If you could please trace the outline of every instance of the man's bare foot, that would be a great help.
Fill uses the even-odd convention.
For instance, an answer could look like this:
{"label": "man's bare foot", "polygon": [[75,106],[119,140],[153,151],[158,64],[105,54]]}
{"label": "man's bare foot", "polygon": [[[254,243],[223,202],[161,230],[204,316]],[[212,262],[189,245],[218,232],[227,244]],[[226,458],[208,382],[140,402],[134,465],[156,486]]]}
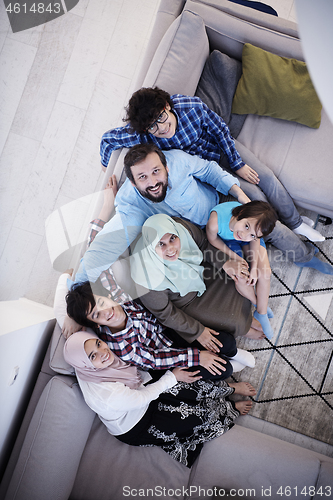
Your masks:
{"label": "man's bare foot", "polygon": [[242,415],[246,415],[250,410],[252,406],[252,401],[247,400],[245,401],[239,401],[235,403],[236,410],[237,409],[240,413]]}
{"label": "man's bare foot", "polygon": [[262,330],[261,331],[254,329],[251,327],[250,329],[244,337],[246,338],[258,340],[258,339],[262,339],[266,337]]}
{"label": "man's bare foot", "polygon": [[237,382],[233,383],[229,383],[228,385],[233,388],[235,389],[233,394],[237,394],[245,396],[253,396],[256,394],[256,390],[254,388],[250,383],[246,382]]}
{"label": "man's bare foot", "polygon": [[251,328],[252,328],[259,331],[263,332],[263,329],[259,321],[255,318],[252,319]]}

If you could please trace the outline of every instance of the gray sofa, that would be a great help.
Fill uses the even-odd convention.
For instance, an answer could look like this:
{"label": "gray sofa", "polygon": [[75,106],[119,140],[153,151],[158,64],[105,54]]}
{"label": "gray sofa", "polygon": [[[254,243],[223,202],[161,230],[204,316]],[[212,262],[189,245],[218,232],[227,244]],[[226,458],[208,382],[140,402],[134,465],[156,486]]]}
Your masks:
{"label": "gray sofa", "polygon": [[[56,325],[32,396],[0,489],[0,498],[7,500],[117,500],[139,496],[152,498],[183,499],[211,498],[216,486],[223,497],[223,490],[230,490],[232,497],[238,492],[239,496],[259,499],[267,497],[280,498],[277,492],[303,491],[302,499],[321,498],[320,491],[325,492],[332,482],[333,472],[333,459],[320,454],[241,426],[236,425],[223,436],[205,444],[199,457],[191,469],[179,464],[162,450],[155,447],[134,447],[122,443],[108,433],[104,425],[84,401],[72,369],[64,360],[62,353],[64,342],[60,327]],[[320,494],[312,496],[310,487]]]}
{"label": "gray sofa", "polygon": [[[205,63],[210,52],[217,50],[241,62],[243,44],[247,42],[277,55],[304,61],[301,43],[298,37],[297,27],[294,23],[223,0],[162,0],[152,35],[138,81],[137,87],[148,87],[156,85],[172,94],[177,93],[194,96]],[[284,185],[298,206],[329,217],[333,217],[333,177],[332,173],[333,143],[333,126],[323,108],[321,115],[321,125],[317,130],[298,123],[265,116],[248,115],[237,139],[245,147],[271,169]],[[109,173],[116,172],[120,178],[122,172],[124,151],[118,151],[110,158]],[[183,9],[183,16],[174,21]]]}
{"label": "gray sofa", "polygon": [[[332,484],[333,470],[333,459],[300,447],[237,425],[223,436],[205,445],[192,470],[180,465],[160,449],[154,447],[144,448],[132,447],[122,443],[109,434],[98,418],[85,404],[72,370],[65,362],[62,356],[63,339],[58,325],[56,326],[20,431],[1,485],[0,496],[8,500],[66,500],[111,500],[138,497],[178,499],[183,498],[208,498],[213,496],[215,486],[231,490],[231,496],[257,498],[296,498],[295,492],[304,499],[328,497],[326,488]],[[201,73],[210,51],[217,49],[240,60],[243,42],[249,42],[281,55],[303,59],[295,24],[222,0],[198,1],[162,0],[138,81],[137,87],[157,85],[168,91],[194,95]],[[264,117],[248,116],[237,139],[270,167],[283,182],[298,205],[328,216],[333,216],[332,178],[329,174],[333,128],[323,110],[321,127],[316,130],[291,122]],[[124,151],[118,151],[112,155],[108,170],[121,177]]]}

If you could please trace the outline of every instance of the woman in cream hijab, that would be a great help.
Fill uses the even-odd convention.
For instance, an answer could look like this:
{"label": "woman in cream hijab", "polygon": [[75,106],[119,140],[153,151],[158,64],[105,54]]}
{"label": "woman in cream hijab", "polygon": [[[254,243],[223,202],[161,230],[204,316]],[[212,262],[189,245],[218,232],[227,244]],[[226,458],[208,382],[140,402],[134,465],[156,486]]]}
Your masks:
{"label": "woman in cream hijab", "polygon": [[209,244],[204,232],[197,226],[187,221],[162,214],[151,216],[143,225],[141,237],[135,246],[131,261],[131,275],[137,286],[138,293],[144,306],[152,312],[162,324],[174,330],[193,346],[195,340],[207,349],[235,359],[248,366],[254,366],[254,357],[242,350],[242,359],[237,359],[235,337],[263,333],[260,324],[252,321],[251,306],[250,301],[239,295],[232,281],[222,269],[230,257]]}
{"label": "woman in cream hijab", "polygon": [[91,409],[97,413],[109,432],[125,443],[133,445],[155,445],[161,447],[175,459],[190,468],[201,451],[203,443],[221,435],[233,426],[233,422],[238,415],[248,413],[252,405],[252,401],[246,400],[234,403],[225,399],[233,393],[251,396],[255,394],[253,387],[244,382],[229,385],[225,382],[202,381],[196,376],[196,381],[190,384],[186,382],[188,375],[185,369],[177,368],[167,372],[156,382],[145,385],[150,379],[149,374],[119,359],[95,334],[81,331],[73,334],[67,340],[64,347],[64,356],[67,362],[74,366],[79,384],[86,402]]}

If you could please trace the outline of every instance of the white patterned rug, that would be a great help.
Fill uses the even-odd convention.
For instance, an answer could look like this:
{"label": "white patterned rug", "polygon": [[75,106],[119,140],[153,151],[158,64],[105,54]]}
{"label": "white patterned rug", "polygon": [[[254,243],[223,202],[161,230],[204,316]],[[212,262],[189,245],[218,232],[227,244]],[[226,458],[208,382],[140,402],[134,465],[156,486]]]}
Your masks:
{"label": "white patterned rug", "polygon": [[[254,369],[247,368],[235,375],[235,379],[250,381],[258,391],[250,414],[254,416],[333,445],[333,276],[325,275],[308,268],[301,268],[288,262],[276,262],[279,253],[272,247],[268,250],[272,269],[271,290],[269,304],[275,315],[271,322],[274,333],[272,340],[260,340],[238,339],[237,344],[253,353],[256,359],[256,365]],[[326,241],[315,244],[319,250],[317,257],[333,265],[333,224],[325,225],[322,218],[318,218],[316,228],[326,236]],[[305,213],[313,218],[314,213]]]}

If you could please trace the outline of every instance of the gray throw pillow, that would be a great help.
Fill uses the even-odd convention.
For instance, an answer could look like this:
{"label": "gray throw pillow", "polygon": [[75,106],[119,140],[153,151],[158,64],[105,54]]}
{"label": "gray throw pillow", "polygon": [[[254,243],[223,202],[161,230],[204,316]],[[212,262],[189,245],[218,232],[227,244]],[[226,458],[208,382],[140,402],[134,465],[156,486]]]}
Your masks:
{"label": "gray throw pillow", "polygon": [[247,115],[237,115],[231,113],[232,103],[238,82],[242,74],[242,65],[240,61],[236,60],[221,52],[214,50],[210,55],[204,67],[195,95],[200,98],[209,108],[222,117],[229,127],[232,136],[236,138],[240,132]]}

